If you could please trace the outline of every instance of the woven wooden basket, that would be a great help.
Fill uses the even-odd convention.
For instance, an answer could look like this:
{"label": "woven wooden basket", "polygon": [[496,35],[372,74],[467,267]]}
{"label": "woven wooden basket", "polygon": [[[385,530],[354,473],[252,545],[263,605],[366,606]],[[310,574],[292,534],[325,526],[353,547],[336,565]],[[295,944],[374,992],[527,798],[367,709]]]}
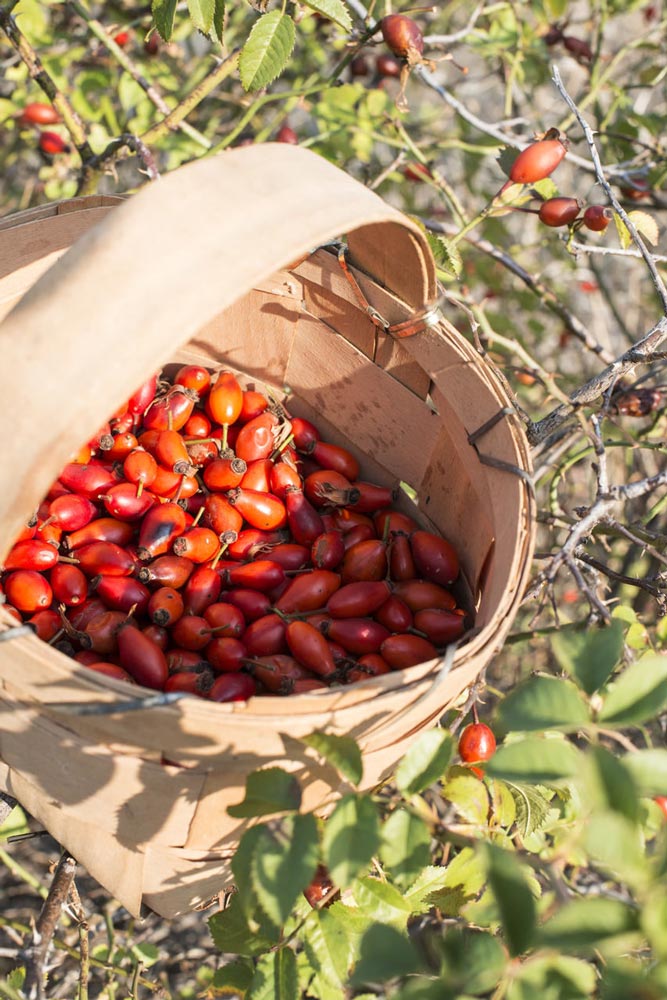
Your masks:
{"label": "woven wooden basket", "polygon": [[[170,705],[129,711],[125,704],[138,690],[88,671],[31,635],[19,634],[0,642],[0,787],[16,797],[134,915],[145,905],[170,917],[214,895],[230,881],[228,859],[248,822],[227,816],[227,806],[242,799],[246,776],[252,769],[277,764],[294,772],[304,788],[304,808],[325,810],[345,787],[335,772],[298,740],[316,730],[353,735],[364,752],[364,788],[388,776],[410,741],[470,685],[502,644],[520,598],[531,556],[534,523],[527,444],[498,379],[449,322],[428,310],[436,298],[435,269],[427,242],[417,226],[328,162],[296,146],[268,145],[236,150],[180,169],[129,199],[81,199],[21,214],[0,225],[0,348],[5,376],[0,411],[5,432],[0,495],[0,561],[73,451],[155,370],[171,361],[223,365],[244,373],[247,384],[284,393],[290,413],[312,418],[328,439],[350,448],[362,462],[362,477],[386,484],[402,480],[418,492],[417,518],[435,525],[458,549],[476,626],[449,657],[347,687],[287,698],[265,697],[224,705],[188,697]],[[346,237],[350,274],[326,242]],[[106,715],[81,712],[101,702],[111,709]],[[17,624],[0,608],[0,629]]]}

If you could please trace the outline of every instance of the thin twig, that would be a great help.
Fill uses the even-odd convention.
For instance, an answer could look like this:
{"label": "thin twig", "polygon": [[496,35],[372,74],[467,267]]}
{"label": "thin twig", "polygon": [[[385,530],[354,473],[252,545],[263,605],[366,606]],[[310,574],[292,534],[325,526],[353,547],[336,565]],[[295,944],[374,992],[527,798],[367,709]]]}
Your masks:
{"label": "thin twig", "polygon": [[[584,346],[607,364],[613,363],[613,356],[594,339],[584,325],[539,278],[534,277],[510,256],[486,239],[476,238],[468,235],[465,239],[468,243],[499,262],[508,270],[522,281],[538,298],[540,302],[560,319],[569,333],[581,341]],[[426,218],[423,222],[429,230],[447,235],[454,235],[457,230],[455,226],[451,226]]]}
{"label": "thin twig", "polygon": [[76,868],[76,861],[64,850],[55,870],[50,890],[41,910],[34,929],[31,942],[23,951],[26,968],[26,973],[24,990],[29,1000],[41,1000],[45,997],[44,984],[46,962],[61,912],[69,894]]}
{"label": "thin twig", "polygon": [[562,82],[558,68],[554,65],[552,69],[552,77],[556,87],[568,106],[574,114],[584,133],[590,152],[598,182],[605,192],[614,210],[622,220],[646,264],[662,306],[663,313],[667,313],[667,288],[658,273],[652,255],[645,245],[633,222],[623,208],[606,178],[604,170],[595,143],[593,131],[583,117],[577,106],[566,90]]}

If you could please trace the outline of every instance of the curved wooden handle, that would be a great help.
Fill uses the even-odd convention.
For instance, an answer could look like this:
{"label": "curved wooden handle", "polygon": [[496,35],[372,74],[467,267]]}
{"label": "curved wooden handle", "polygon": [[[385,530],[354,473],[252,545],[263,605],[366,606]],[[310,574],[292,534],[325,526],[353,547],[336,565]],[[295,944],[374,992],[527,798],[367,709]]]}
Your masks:
{"label": "curved wooden handle", "polygon": [[428,244],[419,228],[369,190],[320,157],[304,149],[281,143],[246,147],[188,165],[140,191],[86,234],[34,285],[0,326],[0,351],[5,375],[0,407],[4,436],[0,496],[0,560],[68,458],[151,373],[160,367],[210,319],[280,267],[331,238],[347,233],[352,261],[416,309],[435,296],[435,268]]}

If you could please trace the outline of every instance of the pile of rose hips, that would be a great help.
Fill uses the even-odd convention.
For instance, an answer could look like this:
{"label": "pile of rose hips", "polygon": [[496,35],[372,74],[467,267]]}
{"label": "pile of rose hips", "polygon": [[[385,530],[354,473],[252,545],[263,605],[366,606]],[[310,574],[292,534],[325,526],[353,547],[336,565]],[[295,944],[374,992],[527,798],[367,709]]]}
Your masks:
{"label": "pile of rose hips", "polygon": [[310,421],[288,415],[282,406],[258,391],[244,389],[233,372],[188,364],[177,370],[172,382],[150,378],[64,469],[7,556],[0,579],[6,605],[20,621],[31,623],[38,636],[92,670],[158,690],[186,692],[219,701],[244,700],[258,693],[291,694],[353,682],[430,660],[465,631],[465,614],[448,588],[460,573],[458,557],[450,543],[392,507],[397,491],[359,479],[359,463],[347,449],[324,441]]}

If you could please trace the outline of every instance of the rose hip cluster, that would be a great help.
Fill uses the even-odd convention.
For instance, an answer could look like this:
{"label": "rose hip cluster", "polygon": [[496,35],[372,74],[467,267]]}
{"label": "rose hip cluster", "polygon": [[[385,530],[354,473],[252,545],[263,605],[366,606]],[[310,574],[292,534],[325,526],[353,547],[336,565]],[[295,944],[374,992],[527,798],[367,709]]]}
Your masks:
{"label": "rose hip cluster", "polygon": [[258,693],[290,694],[350,683],[429,660],[465,631],[465,614],[448,588],[460,573],[457,553],[449,543],[392,506],[397,491],[359,479],[359,463],[348,450],[324,440],[310,421],[291,416],[260,392],[243,388],[234,373],[186,364],[170,382],[150,378],[64,469],[8,554],[0,579],[6,605],[18,619],[32,624],[38,636],[94,671],[159,690],[186,692],[219,701],[244,700]]}
{"label": "rose hip cluster", "polygon": [[[556,129],[551,129],[544,136],[521,151],[515,159],[510,169],[508,182],[502,190],[512,184],[534,184],[550,176],[566,155],[569,144],[567,138]],[[599,232],[606,230],[612,217],[610,210],[602,205],[590,205],[585,208],[579,199],[571,197],[553,197],[543,201],[537,213],[541,222],[550,227],[571,226],[576,229],[583,226],[592,231]]]}

